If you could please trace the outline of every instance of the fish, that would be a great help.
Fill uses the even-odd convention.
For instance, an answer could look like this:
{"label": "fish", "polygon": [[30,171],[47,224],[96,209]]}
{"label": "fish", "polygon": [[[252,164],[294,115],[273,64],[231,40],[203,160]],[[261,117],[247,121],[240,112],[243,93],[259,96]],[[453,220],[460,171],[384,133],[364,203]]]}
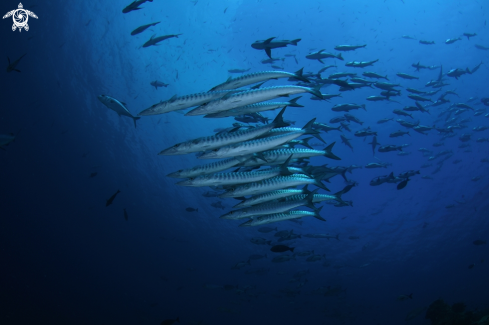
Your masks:
{"label": "fish", "polygon": [[461,38],[459,37],[457,38],[451,38],[446,40],[445,43],[445,44],[449,45],[447,44],[452,44],[456,42],[457,41],[461,40]]}
{"label": "fish", "polygon": [[276,86],[272,87],[267,87],[251,90],[230,94],[202,105],[186,113],[185,116],[208,115],[206,114],[216,113],[238,107],[256,103],[280,97],[307,92],[308,92],[320,98],[322,97],[319,87],[312,88],[299,86]]}
{"label": "fish", "polygon": [[200,105],[222,97],[230,93],[234,93],[240,91],[232,89],[233,90],[213,91],[200,93],[196,93],[182,96],[177,96],[175,95],[168,100],[159,102],[144,110],[137,114],[140,116],[145,116],[162,114],[178,110],[181,110]]}
{"label": "fish", "polygon": [[335,58],[340,60],[344,60],[341,54],[335,55],[331,53],[327,52],[323,52],[326,51],[323,49],[321,50],[316,52],[312,52],[307,55],[306,56],[307,59],[316,60],[323,64],[325,63],[321,60],[328,58]]}
{"label": "fish", "polygon": [[166,87],[170,84],[164,84],[166,83],[162,82],[155,80],[150,83],[150,85],[155,87],[156,91],[158,87]]}
{"label": "fish", "polygon": [[399,130],[395,132],[394,132],[389,135],[389,137],[393,138],[394,137],[398,137],[408,134],[406,135],[410,135],[409,132],[410,131],[403,131]]}
{"label": "fish", "polygon": [[141,46],[144,48],[151,46],[157,46],[159,42],[171,38],[179,38],[177,37],[183,34],[172,34],[155,37],[157,35],[155,34],[153,35],[152,35],[150,39]]}
{"label": "fish", "polygon": [[484,45],[475,44],[475,46],[477,49],[484,50],[489,50],[489,47],[483,46]]}
{"label": "fish", "polygon": [[127,208],[123,208],[124,216],[124,218],[127,222],[128,220],[128,215],[126,209]]}
{"label": "fish", "polygon": [[453,77],[458,80],[459,77],[465,74],[471,74],[470,70],[467,67],[465,70],[457,68],[450,70],[447,74],[447,76],[452,77]]}
{"label": "fish", "polygon": [[434,41],[420,40],[419,39],[419,43],[421,44],[428,45],[432,45],[436,43]]}
{"label": "fish", "polygon": [[399,151],[397,150],[402,151],[402,146],[390,145],[384,145],[379,147],[378,152],[382,152]]}
{"label": "fish", "polygon": [[379,59],[375,59],[377,60],[368,61],[364,61],[360,62],[361,61],[354,61],[348,62],[344,65],[346,66],[349,67],[354,67],[363,68],[369,66],[371,66],[375,63],[379,61]]}
{"label": "fish", "polygon": [[353,147],[350,142],[349,140],[352,140],[347,138],[343,135],[340,135],[343,145],[344,143],[347,146],[353,151]]}
{"label": "fish", "polygon": [[140,119],[140,117],[136,117],[131,114],[128,110],[127,108],[127,104],[107,95],[99,95],[98,97],[99,101],[103,103],[105,106],[114,111],[120,116],[123,115],[132,118],[134,122],[135,128],[136,126],[136,121]]}
{"label": "fish", "polygon": [[9,56],[8,59],[8,63],[9,63],[6,69],[7,73],[9,73],[13,71],[20,72],[22,72],[16,68],[16,67],[23,57],[25,57],[26,54],[24,54],[16,60],[12,62],[11,63]]}
{"label": "fish", "polygon": [[114,200],[118,193],[120,193],[120,190],[116,190],[118,191],[110,197],[106,202],[106,207],[107,207],[112,204]]}
{"label": "fish", "polygon": [[259,182],[255,182],[235,187],[230,189],[226,192],[220,196],[221,198],[228,197],[241,197],[249,195],[254,195],[276,190],[284,189],[284,188],[309,184],[313,184],[327,191],[329,191],[321,182],[319,179],[312,178],[308,176],[299,174],[295,174],[290,176],[279,176],[267,179]]}
{"label": "fish", "polygon": [[463,36],[466,36],[469,41],[471,36],[472,37],[473,37],[477,35],[476,33],[463,33]]}
{"label": "fish", "polygon": [[243,73],[249,71],[251,68],[247,69],[229,69],[228,72],[231,73]]}
{"label": "fish", "polygon": [[412,80],[413,79],[419,79],[419,77],[413,76],[408,74],[402,73],[397,73],[396,75],[404,79]]}
{"label": "fish", "polygon": [[288,255],[283,255],[275,257],[272,260],[273,263],[279,263],[289,261],[292,259],[296,260],[295,259],[295,255],[290,256]]}
{"label": "fish", "polygon": [[188,212],[198,212],[198,208],[187,207],[185,210]]}
{"label": "fish", "polygon": [[380,79],[384,79],[389,80],[387,76],[388,75],[384,76],[383,76],[373,72],[363,72],[362,75],[366,77]]}
{"label": "fish", "polygon": [[238,226],[241,227],[257,226],[271,223],[300,218],[307,216],[312,216],[322,221],[327,221],[319,215],[320,210],[324,207],[322,207],[313,212],[295,210],[284,212],[271,214],[267,215],[256,216],[253,218]]}
{"label": "fish", "polygon": [[[216,173],[230,168],[236,166],[248,158],[243,159],[231,158],[207,164],[201,165],[186,169],[181,169],[175,172],[168,174],[167,177],[178,178],[191,178],[203,175],[208,174]],[[215,197],[221,195],[219,194],[215,195],[211,194]],[[205,196],[210,196],[206,195],[202,195]]]}
{"label": "fish", "polygon": [[397,190],[400,190],[406,187],[407,184],[410,179],[409,178],[405,178],[404,180],[400,182],[397,186]]}
{"label": "fish", "polygon": [[428,67],[420,64],[420,62],[412,64],[412,68],[413,67],[417,70],[415,71],[420,71],[422,69],[428,69]]}
{"label": "fish", "polygon": [[303,189],[299,190],[300,189],[284,189],[273,191],[258,195],[245,199],[241,202],[234,206],[233,208],[243,208],[252,206],[260,204],[266,202],[276,200],[282,200],[286,197],[310,192],[307,189],[307,184]]}
{"label": "fish", "polygon": [[347,112],[354,109],[358,109],[361,108],[365,110],[366,112],[366,105],[364,104],[359,105],[357,104],[352,103],[348,104],[338,104],[334,105],[331,109],[336,112],[346,111]]}
{"label": "fish", "polygon": [[401,37],[405,39],[408,39],[415,40],[417,39],[408,35],[402,35]]}
{"label": "fish", "polygon": [[327,234],[307,234],[303,236],[306,237],[311,238],[315,238],[320,239],[318,238],[325,239],[335,239],[339,241],[339,234],[338,234],[335,236]]}
{"label": "fish", "polygon": [[[296,102],[303,96],[298,97],[294,98],[287,102],[262,102],[238,107],[233,109],[227,110],[217,113],[205,115],[204,118],[220,118],[232,116],[236,116],[266,111],[270,110],[274,110],[279,108],[294,107],[305,107]],[[312,98],[317,98],[316,96]]]}
{"label": "fish", "polygon": [[361,48],[365,48],[366,46],[366,44],[362,45],[341,45],[335,46],[335,48],[334,49],[338,51],[352,51]]}
{"label": "fish", "polygon": [[279,253],[289,251],[293,252],[294,251],[294,247],[289,247],[285,245],[276,245],[272,247],[271,247],[270,251]]}
{"label": "fish", "polygon": [[144,25],[143,25],[135,29],[131,32],[131,36],[132,34],[133,36],[143,32],[144,31],[148,28],[154,26],[155,26],[161,22],[154,22],[156,23],[152,23]]}
{"label": "fish", "polygon": [[143,9],[138,7],[148,1],[149,2],[153,2],[153,0],[136,0],[134,1],[123,9],[122,12],[125,13],[129,13],[127,12]]}
{"label": "fish", "polygon": [[159,155],[178,155],[226,147],[233,144],[243,143],[256,138],[267,133],[274,128],[283,127],[290,125],[283,121],[283,115],[285,111],[284,107],[271,123],[258,127],[246,130],[218,134],[211,136],[203,137],[184,142],[179,143],[160,152]]}
{"label": "fish", "polygon": [[258,50],[265,50],[266,53],[269,58],[272,58],[271,51],[273,49],[278,48],[285,47],[288,45],[292,45],[297,46],[297,43],[302,40],[300,39],[288,40],[279,40],[273,41],[277,37],[272,37],[270,38],[262,41],[258,40],[251,44],[251,47]]}

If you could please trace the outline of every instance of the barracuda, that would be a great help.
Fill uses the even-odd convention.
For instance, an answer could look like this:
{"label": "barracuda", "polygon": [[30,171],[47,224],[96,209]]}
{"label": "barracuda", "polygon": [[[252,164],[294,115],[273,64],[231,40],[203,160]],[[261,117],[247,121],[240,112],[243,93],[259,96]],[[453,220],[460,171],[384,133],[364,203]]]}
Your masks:
{"label": "barracuda", "polygon": [[313,88],[298,86],[277,86],[273,87],[269,87],[235,93],[231,93],[223,97],[204,104],[184,114],[188,116],[205,115],[233,109],[235,108],[269,100],[280,97],[287,97],[290,95],[308,92],[322,99],[322,95],[320,91],[320,86]]}
{"label": "barracuda", "polygon": [[[312,201],[313,203],[317,203],[325,201],[329,201],[344,202],[342,199],[342,195],[348,192],[353,186],[354,185],[348,185],[340,191],[332,195],[322,194],[314,194]],[[307,193],[302,193],[284,198],[285,201],[292,201],[303,200],[307,197],[309,193],[305,192]]]}
{"label": "barracuda", "polygon": [[327,191],[329,191],[320,180],[312,178],[308,176],[298,174],[300,175],[282,176],[275,177],[258,182],[250,183],[233,188],[224,193],[219,197],[240,197],[250,195],[254,195],[281,189],[309,184],[313,184]]}
{"label": "barracuda", "polygon": [[265,71],[252,73],[248,74],[235,78],[230,78],[225,82],[212,88],[211,91],[215,91],[224,90],[234,89],[238,88],[252,84],[267,81],[272,79],[287,78],[292,78],[300,80],[309,83],[309,80],[303,76],[303,69],[301,69],[296,72],[292,73],[281,71]]}
{"label": "barracuda", "polygon": [[243,157],[237,158],[233,157],[233,158],[222,160],[215,162],[207,164],[196,166],[192,168],[186,169],[182,169],[167,175],[168,177],[177,178],[191,178],[199,176],[208,174],[215,173],[228,169],[237,165],[244,162],[249,157]]}
{"label": "barracuda", "polygon": [[259,216],[247,221],[239,226],[240,227],[258,226],[267,224],[277,222],[294,219],[310,216],[314,217],[322,221],[327,221],[319,215],[320,210],[324,207],[322,207],[313,212],[307,211],[294,210],[283,213],[271,214],[272,215]]}
{"label": "barracuda", "polygon": [[301,98],[301,96],[292,99],[288,102],[269,102],[257,103],[236,108],[229,110],[224,111],[217,113],[205,115],[204,118],[222,118],[226,117],[243,115],[271,110],[274,110],[278,108],[295,107],[305,107],[296,103],[297,100]]}
{"label": "barracuda", "polygon": [[304,135],[311,135],[315,137],[324,143],[326,143],[321,137],[318,131],[312,127],[316,124],[314,118],[312,123],[310,122],[307,124],[301,129],[300,128],[286,127],[277,128],[273,129],[266,133],[256,138],[262,138],[284,134],[292,132],[303,132]]}
{"label": "barracuda", "polygon": [[270,131],[272,128],[287,126],[288,124],[283,121],[283,114],[286,108],[283,108],[272,123],[264,125],[260,127],[250,129],[242,131],[228,132],[206,137],[204,137],[188,141],[177,144],[160,152],[159,155],[176,155],[209,150],[226,146],[231,144],[238,143],[252,139]]}
{"label": "barracuda", "polygon": [[251,206],[266,202],[285,198],[291,196],[307,193],[311,192],[307,190],[307,184],[303,189],[299,190],[300,189],[294,189],[278,190],[258,195],[248,198],[234,206],[233,208],[242,208]]}
{"label": "barracuda", "polygon": [[274,148],[285,143],[289,141],[298,138],[304,134],[301,132],[292,132],[286,134],[270,137],[242,142],[219,148],[201,155],[198,159],[212,159],[246,155],[257,153]]}
{"label": "barracuda", "polygon": [[239,165],[243,167],[247,167],[263,165],[263,159],[266,160],[266,165],[282,164],[286,159],[292,155],[292,159],[307,158],[315,156],[324,156],[331,159],[338,160],[342,160],[331,152],[332,149],[335,143],[335,141],[323,150],[318,150],[297,148],[293,148],[277,149],[263,152],[259,155],[262,160],[260,160],[255,157],[250,158],[241,165]]}
{"label": "barracuda", "polygon": [[177,185],[198,187],[205,186],[223,186],[236,185],[260,181],[266,179],[278,176],[287,176],[295,174],[303,174],[304,172],[301,168],[287,167],[288,161],[279,167],[271,168],[262,171],[246,172],[217,173],[213,174],[205,175],[179,182]]}
{"label": "barracuda", "polygon": [[174,96],[168,100],[164,101],[161,101],[142,111],[137,115],[141,116],[145,116],[162,114],[178,110],[181,110],[196,106],[221,98],[226,95],[230,93],[235,93],[240,91],[238,90],[223,90],[221,91],[217,91],[197,93],[187,95],[183,96]]}
{"label": "barracuda", "polygon": [[298,131],[290,132],[273,136],[233,144],[216,149],[206,153],[200,156],[199,159],[209,159],[224,158],[234,156],[238,156],[247,155],[260,152],[274,148],[290,141],[310,132],[318,132],[310,128],[316,119],[314,118],[304,126],[304,128]]}
{"label": "barracuda", "polygon": [[313,194],[314,193],[310,193],[306,199],[296,201],[278,202],[269,202],[254,206],[238,210],[232,211],[221,216],[220,219],[229,219],[234,220],[251,217],[259,215],[268,215],[277,213],[281,213],[300,206],[306,206],[315,210],[317,210],[315,206],[312,204]]}

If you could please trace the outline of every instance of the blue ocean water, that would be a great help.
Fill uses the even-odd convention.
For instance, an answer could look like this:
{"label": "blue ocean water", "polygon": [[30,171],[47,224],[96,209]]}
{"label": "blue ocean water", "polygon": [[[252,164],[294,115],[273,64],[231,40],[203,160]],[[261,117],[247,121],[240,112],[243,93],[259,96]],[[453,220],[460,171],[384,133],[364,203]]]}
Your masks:
{"label": "blue ocean water", "polygon": [[[156,0],[141,4],[142,9],[122,14],[129,1],[33,1],[22,5],[39,17],[28,19],[29,30],[12,31],[12,17],[1,20],[1,55],[5,67],[25,54],[14,71],[1,73],[0,134],[14,134],[15,140],[0,151],[1,212],[0,241],[2,266],[0,324],[156,324],[179,317],[181,324],[403,324],[409,312],[421,310],[410,324],[432,324],[424,318],[427,306],[440,297],[449,304],[464,302],[470,310],[483,310],[489,303],[488,245],[474,245],[474,240],[488,241],[488,143],[475,140],[489,137],[488,131],[475,132],[474,127],[489,126],[487,112],[474,117],[474,111],[486,108],[481,99],[488,97],[488,52],[474,45],[489,47],[486,1],[412,1],[408,0],[364,1],[168,1]],[[156,153],[177,143],[208,135],[235,122],[232,118],[211,119],[174,113],[142,117],[137,123],[108,109],[96,97],[104,93],[126,103],[132,115],[173,96],[207,91],[231,76],[229,69],[273,70],[264,51],[251,48],[253,42],[270,38],[302,40],[296,45],[272,50],[272,57],[284,59],[274,63],[289,72],[316,73],[326,65],[337,65],[321,74],[322,79],[335,72],[372,72],[388,76],[390,82],[400,84],[401,96],[390,98],[398,102],[369,102],[366,97],[380,94],[380,89],[368,87],[345,92],[329,101],[312,100],[304,93],[299,101],[303,108],[288,107],[283,117],[301,127],[311,119],[331,125],[330,119],[344,114],[330,110],[335,104],[350,103],[366,104],[366,108],[349,112],[365,123],[350,123],[351,131],[320,133],[341,161],[312,157],[310,165],[359,166],[381,161],[393,164],[385,169],[357,169],[344,175],[356,185],[342,197],[354,206],[336,207],[326,203],[320,214],[327,222],[309,218],[266,225],[301,234],[302,238],[282,242],[300,252],[312,250],[322,258],[312,263],[300,256],[288,262],[274,263],[270,245],[256,245],[249,240],[256,236],[277,242],[274,233],[259,233],[256,227],[238,227],[242,222],[218,218],[239,201],[201,196],[210,188],[180,187],[167,173],[204,163],[193,154],[165,157]],[[414,105],[405,88],[432,91],[424,84],[439,77],[440,68],[415,70],[411,65],[419,62],[427,66],[442,66],[446,85],[432,100],[450,89],[449,103],[429,108],[431,114],[412,111],[414,118],[396,116],[391,111]],[[443,129],[449,114],[460,128],[439,147],[432,146],[444,135],[433,129],[424,135],[398,125],[397,118]],[[352,134],[368,126],[377,133],[380,145],[404,145],[405,157],[393,152],[372,154],[371,137],[361,138]],[[395,184],[369,185],[374,177],[420,169],[400,191]],[[338,55],[334,47],[342,44],[363,45],[367,47],[342,53],[344,59],[307,60],[306,54],[323,49]],[[146,48],[141,47],[153,35],[183,34]],[[326,184],[333,194],[348,185],[340,174]],[[482,60],[479,70],[456,79],[445,75],[453,68],[473,70]],[[454,153],[430,161],[419,149],[424,147],[436,154],[449,149]],[[360,68],[345,67],[345,62],[377,60],[372,67]],[[439,115],[457,103],[465,103],[473,109]],[[238,262],[246,262],[252,254],[268,255],[239,269],[232,269]],[[0,3],[2,15],[19,7],[11,0]],[[130,36],[137,26],[162,21],[139,35]],[[295,84],[284,79],[268,81],[264,86]],[[337,85],[323,86],[322,93],[339,94]],[[339,240],[304,236],[317,233],[337,236]],[[408,130],[410,135],[390,139],[389,133]],[[149,84],[156,79],[170,85],[157,89]],[[353,150],[341,143],[340,133],[350,139]],[[406,81],[395,74],[406,73],[420,78]],[[119,189],[119,193],[108,207],[105,202]],[[279,110],[262,113],[272,120]],[[468,142],[460,141],[461,134],[472,134]],[[436,41],[433,45],[419,44],[419,40]],[[382,118],[395,118],[388,123],[377,124]],[[226,209],[210,206],[220,200]],[[461,37],[452,44],[444,44],[447,39]],[[462,33],[477,33],[469,39]],[[399,300],[401,294],[413,297]]]}

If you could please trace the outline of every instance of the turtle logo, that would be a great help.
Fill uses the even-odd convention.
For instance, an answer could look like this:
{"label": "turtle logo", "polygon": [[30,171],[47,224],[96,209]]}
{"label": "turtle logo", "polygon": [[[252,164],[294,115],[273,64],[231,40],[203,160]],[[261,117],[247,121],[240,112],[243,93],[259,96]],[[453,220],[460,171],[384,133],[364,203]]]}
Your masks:
{"label": "turtle logo", "polygon": [[27,23],[28,21],[28,17],[30,16],[34,18],[38,19],[38,16],[32,12],[28,10],[23,9],[23,7],[22,3],[19,3],[18,8],[9,12],[3,16],[3,19],[7,18],[11,16],[13,17],[13,21],[12,30],[15,31],[18,27],[18,29],[20,33],[23,27],[27,32],[29,29],[29,27]]}

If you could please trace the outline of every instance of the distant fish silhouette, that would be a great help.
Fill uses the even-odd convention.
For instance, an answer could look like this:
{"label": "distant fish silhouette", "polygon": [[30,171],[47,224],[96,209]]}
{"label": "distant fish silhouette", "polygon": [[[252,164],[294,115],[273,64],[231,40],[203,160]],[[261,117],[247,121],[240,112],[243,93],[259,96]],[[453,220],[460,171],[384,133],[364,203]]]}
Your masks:
{"label": "distant fish silhouette", "polygon": [[126,209],[127,208],[123,208],[124,213],[124,217],[127,222],[128,220],[128,215]]}
{"label": "distant fish silhouette", "polygon": [[113,200],[114,200],[118,193],[120,193],[120,190],[116,190],[118,191],[110,197],[107,201],[106,203],[106,207],[107,207],[112,204]]}

